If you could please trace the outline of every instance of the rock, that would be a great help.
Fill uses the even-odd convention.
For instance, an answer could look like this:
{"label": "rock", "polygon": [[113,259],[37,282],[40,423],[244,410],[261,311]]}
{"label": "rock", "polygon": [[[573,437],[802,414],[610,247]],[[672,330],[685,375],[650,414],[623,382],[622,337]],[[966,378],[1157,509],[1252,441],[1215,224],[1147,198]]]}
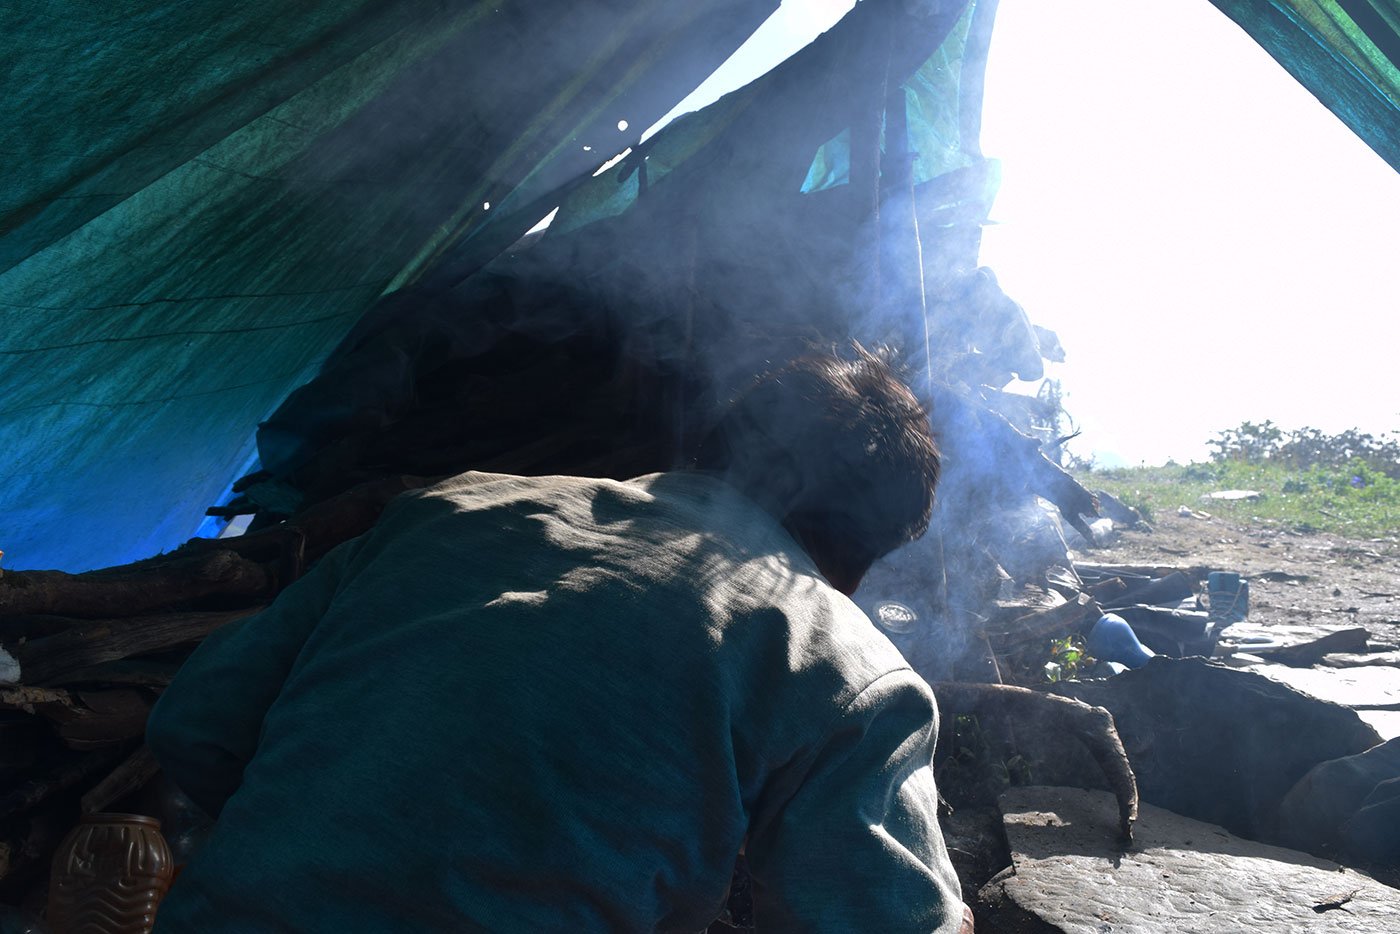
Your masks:
{"label": "rock", "polygon": [[1279,664],[1255,666],[1252,670],[1318,699],[1354,708],[1370,707],[1374,708],[1400,705],[1400,669],[1386,666],[1370,666],[1346,668],[1296,668]]}
{"label": "rock", "polygon": [[978,931],[1083,934],[1160,934],[1179,931],[1194,934],[1269,934],[1300,931],[1369,933],[1400,930],[1400,893],[1365,875],[1299,852],[1240,839],[1215,826],[1145,804],[1141,810],[1133,850],[1123,853],[1116,848],[1117,805],[1110,794],[1075,789],[1034,786],[1010,789],[1000,799],[1013,867],[992,880],[979,894]]}
{"label": "rock", "polygon": [[1363,653],[1340,653],[1332,654],[1323,659],[1321,664],[1331,667],[1339,668],[1381,666],[1400,667],[1400,651],[1389,650]]}
{"label": "rock", "polygon": [[1380,710],[1359,710],[1358,714],[1364,722],[1372,727],[1382,739],[1388,740],[1400,736],[1400,711]]}
{"label": "rock", "polygon": [[1343,851],[1369,863],[1400,871],[1400,776],[1381,783],[1368,795],[1361,807],[1342,828]]}
{"label": "rock", "polygon": [[1010,865],[1010,857],[1002,828],[1002,815],[996,806],[951,808],[940,816],[940,824],[948,851],[961,886],[964,900],[970,902],[979,890],[998,873]]}
{"label": "rock", "polygon": [[1366,652],[1369,633],[1364,627],[1350,627],[1307,642],[1265,649],[1255,646],[1251,650],[1266,657],[1270,661],[1284,664],[1293,667],[1309,667],[1322,661],[1330,654],[1348,652]]}
{"label": "rock", "polygon": [[1249,501],[1261,499],[1263,494],[1259,491],[1240,489],[1232,489],[1212,492],[1202,495],[1203,499],[1218,501]]}
{"label": "rock", "polygon": [[1249,643],[1240,646],[1247,651],[1252,651],[1252,645],[1282,645],[1308,642],[1351,627],[1350,621],[1343,623],[1320,621],[1315,622],[1281,621],[1268,613],[1263,621],[1246,620],[1232,624],[1221,638],[1222,645]]}
{"label": "rock", "polygon": [[1291,845],[1311,851],[1331,848],[1343,857],[1370,863],[1400,864],[1400,799],[1394,793],[1400,786],[1400,739],[1393,739],[1362,753],[1320,764],[1308,772],[1285,797],[1280,807],[1280,834]]}
{"label": "rock", "polygon": [[[1103,681],[1060,682],[1048,689],[1111,711],[1137,778],[1143,800],[1193,818],[1221,824],[1239,835],[1274,841],[1276,812],[1283,797],[1313,766],[1364,751],[1380,743],[1380,736],[1348,708],[1310,697],[1253,671],[1233,669],[1198,658],[1156,657],[1140,668]],[[1056,784],[1078,784],[1052,777]]]}

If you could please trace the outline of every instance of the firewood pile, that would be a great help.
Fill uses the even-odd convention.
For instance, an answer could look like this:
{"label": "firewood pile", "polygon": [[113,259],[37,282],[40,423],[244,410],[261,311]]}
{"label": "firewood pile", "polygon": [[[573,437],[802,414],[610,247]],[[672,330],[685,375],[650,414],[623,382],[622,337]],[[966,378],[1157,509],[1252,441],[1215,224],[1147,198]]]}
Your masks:
{"label": "firewood pile", "polygon": [[[0,640],[4,646],[7,684],[0,688],[0,727],[5,739],[0,756],[0,898],[14,903],[41,891],[51,851],[80,814],[109,809],[153,783],[159,768],[142,742],[145,720],[155,700],[199,641],[218,627],[256,613],[315,560],[337,544],[366,530],[394,494],[428,484],[427,478],[395,477],[357,487],[281,524],[231,539],[194,540],[171,554],[118,568],[75,575],[58,572],[8,572],[0,580]],[[1129,841],[1138,801],[1132,772],[1108,712],[1081,702],[1010,685],[949,683],[935,685],[946,718],[971,711],[992,720],[1036,720],[1084,743],[1119,800],[1122,836]],[[1044,639],[1069,630],[1091,598],[1084,594],[1060,604],[1075,611],[1020,608]],[[1033,641],[1023,633],[1006,644]]]}
{"label": "firewood pile", "polygon": [[[246,479],[244,491],[315,477],[299,491],[308,503],[283,516],[245,497],[221,512],[260,511],[261,526],[238,537],[192,540],[176,551],[129,565],[80,574],[51,571],[9,571],[0,576],[0,728],[5,734],[0,766],[0,899],[15,902],[42,885],[51,851],[80,813],[109,809],[150,786],[159,769],[141,740],[149,708],[199,641],[219,627],[258,612],[332,547],[369,529],[392,496],[466,469],[624,477],[670,466],[675,447],[686,448],[685,429],[647,432],[665,416],[645,408],[644,399],[671,400],[684,391],[660,366],[630,364],[598,374],[595,358],[568,372],[568,353],[537,353],[532,383],[519,377],[516,343],[503,358],[458,362],[454,377],[436,370],[420,376],[415,405],[378,432],[323,442],[301,471],[275,478],[265,471]],[[991,366],[995,349],[956,356],[940,382],[933,408],[950,466],[932,538],[944,548],[944,564],[902,570],[932,602],[962,599],[963,614],[929,615],[932,625],[904,647],[911,657],[934,656],[968,634],[955,628],[976,620],[986,656],[1004,676],[961,679],[1016,682],[1020,655],[1043,653],[1046,642],[1073,632],[1115,599],[1144,594],[1119,576],[1075,571],[1058,530],[1049,549],[1043,548],[1044,527],[1059,529],[1044,504],[1057,503],[1066,523],[1082,529],[1095,500],[1045,455],[1024,408],[1025,432],[986,402],[997,395],[953,379],[960,363]],[[1138,802],[1132,773],[1109,716],[1099,708],[1010,685],[960,683],[930,671],[947,714],[980,710],[990,719],[1014,719],[1032,709],[1089,748],[1120,802],[1123,836],[1128,839]],[[545,363],[554,377],[589,405],[563,411],[565,426],[520,444],[519,434],[551,406],[529,388]],[[965,482],[957,444],[963,432],[986,438],[1001,465],[1020,465],[978,485]],[[977,562],[963,561],[964,540],[954,538],[956,524],[975,514],[981,519]],[[489,445],[479,429],[483,424],[512,429]],[[474,390],[490,401],[467,406],[468,420],[455,417]],[[1037,522],[1017,527],[1009,518],[1028,514]],[[969,594],[986,595],[982,604],[968,604]],[[1006,311],[1025,317],[1013,302]]]}
{"label": "firewood pile", "polygon": [[[333,546],[368,529],[393,495],[465,470],[626,478],[683,465],[726,399],[761,371],[807,350],[859,341],[900,351],[909,382],[928,403],[944,455],[944,473],[933,525],[926,537],[877,565],[856,599],[905,604],[916,624],[890,638],[938,689],[947,721],[977,709],[1011,719],[1030,707],[1087,745],[1119,800],[1125,838],[1138,805],[1133,777],[1110,717],[1099,708],[1033,691],[1048,643],[1077,633],[1134,586],[1127,577],[1076,571],[1065,535],[1091,536],[1097,500],[1056,463],[1057,403],[1005,390],[1014,379],[1035,380],[1063,353],[1054,334],[1036,326],[977,261],[978,238],[996,189],[995,169],[967,139],[953,168],[917,182],[902,81],[943,61],[935,55],[960,11],[918,12],[936,21],[905,29],[868,4],[768,76],[659,134],[612,167],[560,189],[555,227],[499,252],[548,211],[537,199],[516,211],[493,211],[491,235],[454,244],[414,284],[372,308],[310,382],[294,392],[257,433],[261,469],[235,484],[236,499],[213,507],[215,515],[253,515],[247,535],[199,541],[134,564],[85,573],[9,570],[0,580],[0,899],[17,902],[41,887],[51,850],[81,812],[112,808],[150,784],[157,767],[141,742],[146,714],[194,646],[216,628],[260,610]],[[979,4],[957,86],[968,115],[980,109],[979,69],[992,23]],[[828,189],[799,191],[815,151],[845,138],[849,179]],[[625,208],[608,208],[626,190],[636,193]]]}
{"label": "firewood pile", "polygon": [[296,517],[296,521],[233,539],[195,539],[171,553],[128,565],[80,574],[51,571],[9,571],[0,576],[0,829],[0,902],[19,903],[44,881],[53,849],[81,814],[106,810],[148,787],[159,769],[142,740],[147,716],[159,694],[200,640],[221,626],[256,613],[330,548],[367,530],[394,494],[426,484],[422,479],[394,477],[361,487]]}

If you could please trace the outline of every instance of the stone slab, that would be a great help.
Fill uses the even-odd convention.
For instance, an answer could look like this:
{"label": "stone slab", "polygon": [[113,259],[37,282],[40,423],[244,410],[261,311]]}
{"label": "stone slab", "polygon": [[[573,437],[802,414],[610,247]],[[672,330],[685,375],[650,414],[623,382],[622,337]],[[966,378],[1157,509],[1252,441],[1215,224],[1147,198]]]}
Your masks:
{"label": "stone slab", "polygon": [[1394,706],[1400,707],[1400,669],[1386,666],[1370,666],[1346,668],[1317,667],[1313,668],[1294,668],[1279,664],[1264,664],[1250,669],[1319,699],[1355,708]]}
{"label": "stone slab", "polygon": [[1400,865],[1400,802],[1392,804],[1394,785],[1400,777],[1400,740],[1392,740],[1359,754],[1326,762],[1314,768],[1286,794],[1279,811],[1281,844],[1360,864]]}
{"label": "stone slab", "polygon": [[[1145,801],[1187,816],[1220,825],[1250,839],[1269,839],[1275,827],[1277,805],[1298,780],[1319,763],[1368,750],[1383,740],[1348,707],[1317,699],[1256,671],[1226,668],[1198,658],[1173,659],[1157,656],[1141,668],[1099,681],[1056,682],[1047,689],[1111,711]],[[1039,735],[1056,742],[1058,750],[1032,751],[1032,773],[1040,784],[1087,787],[1073,777],[1057,775],[1054,759],[1074,755],[1056,730],[1018,730],[1018,743],[1029,746]],[[1347,674],[1330,669],[1324,675]]]}
{"label": "stone slab", "polygon": [[[1067,934],[1160,934],[1164,932],[1281,934],[1288,932],[1371,934],[1400,931],[1400,892],[1360,873],[1302,853],[1240,839],[1220,828],[1147,805],[1142,806],[1133,849],[1123,854],[1116,848],[1117,810],[1113,797],[1105,792],[1033,785],[1009,790],[1000,799],[1013,866],[983,889],[986,903],[1011,903],[1028,917],[997,919],[998,930],[1058,931]],[[1346,899],[1339,909],[1325,906]]]}
{"label": "stone slab", "polygon": [[1358,653],[1336,653],[1324,657],[1320,664],[1331,667],[1345,668],[1354,667],[1387,666],[1400,667],[1400,651],[1382,651],[1362,654]]}
{"label": "stone slab", "polygon": [[1220,641],[1222,645],[1238,645],[1241,651],[1250,652],[1250,642],[1268,645],[1291,645],[1307,643],[1339,631],[1356,627],[1357,623],[1349,620],[1309,622],[1285,621],[1271,619],[1259,620],[1248,619],[1231,625],[1223,631]]}
{"label": "stone slab", "polygon": [[1376,710],[1360,710],[1357,715],[1366,723],[1375,729],[1383,740],[1389,740],[1400,736],[1400,711]]}

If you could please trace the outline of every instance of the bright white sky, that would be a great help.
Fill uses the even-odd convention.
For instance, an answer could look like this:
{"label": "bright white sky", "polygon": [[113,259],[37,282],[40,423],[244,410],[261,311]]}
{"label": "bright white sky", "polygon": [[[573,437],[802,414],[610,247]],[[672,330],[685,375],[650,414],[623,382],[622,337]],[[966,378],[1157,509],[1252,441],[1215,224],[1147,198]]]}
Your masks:
{"label": "bright white sky", "polygon": [[[1058,332],[1069,359],[1049,371],[1065,389],[1065,405],[1083,434],[1069,449],[1104,465],[1204,460],[1212,436],[1247,419],[1335,432],[1354,427],[1377,434],[1400,429],[1400,402],[1392,376],[1400,362],[1400,177],[1207,0],[1000,0],[987,72],[981,148],[1003,164],[1003,180],[980,256],[1035,322]],[[786,0],[776,16],[674,113],[693,110],[762,73],[839,19],[851,0]]]}

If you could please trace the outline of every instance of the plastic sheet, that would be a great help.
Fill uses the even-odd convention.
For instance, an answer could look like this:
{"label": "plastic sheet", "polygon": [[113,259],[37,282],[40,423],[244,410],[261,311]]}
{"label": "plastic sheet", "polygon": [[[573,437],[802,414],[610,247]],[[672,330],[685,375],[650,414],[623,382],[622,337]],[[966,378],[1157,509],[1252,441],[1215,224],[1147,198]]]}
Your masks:
{"label": "plastic sheet", "polygon": [[619,115],[642,127],[659,117],[726,57],[777,4],[525,1],[460,4],[410,0],[318,0],[311,2],[72,4],[38,1],[0,9],[4,107],[0,135],[7,176],[0,197],[0,536],[8,567],[82,570],[143,558],[186,540],[251,457],[255,426],[301,383],[385,289],[414,278],[443,251],[490,220],[487,209],[529,177],[543,186],[590,170],[617,140]]}

